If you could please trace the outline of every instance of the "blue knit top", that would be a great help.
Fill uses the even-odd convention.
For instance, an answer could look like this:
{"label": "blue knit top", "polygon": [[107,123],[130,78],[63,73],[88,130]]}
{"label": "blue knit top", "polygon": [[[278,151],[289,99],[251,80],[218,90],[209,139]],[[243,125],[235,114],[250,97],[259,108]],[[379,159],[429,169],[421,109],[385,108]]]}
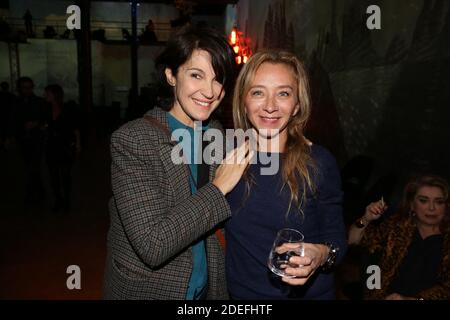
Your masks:
{"label": "blue knit top", "polygon": [[[237,299],[334,299],[334,281],[332,273],[323,273],[318,269],[304,286],[291,286],[281,281],[279,277],[272,273],[266,265],[271,247],[278,231],[283,228],[292,228],[301,231],[305,237],[305,242],[312,243],[330,242],[339,248],[337,262],[341,261],[347,249],[346,233],[342,213],[342,196],[340,174],[334,157],[324,148],[315,144],[311,148],[311,155],[315,163],[316,173],[311,172],[317,189],[315,194],[307,192],[306,204],[302,207],[303,215],[293,207],[287,215],[290,197],[290,192],[287,185],[283,188],[281,172],[282,164],[282,156],[278,157],[280,169],[275,175],[260,175],[260,169],[265,165],[259,164],[252,164],[249,169],[255,180],[247,197],[245,190],[245,182],[243,178],[227,197],[232,211],[232,217],[226,225],[226,238],[227,242],[226,259],[226,267],[228,288],[232,298]],[[264,155],[258,152],[258,156]]]}

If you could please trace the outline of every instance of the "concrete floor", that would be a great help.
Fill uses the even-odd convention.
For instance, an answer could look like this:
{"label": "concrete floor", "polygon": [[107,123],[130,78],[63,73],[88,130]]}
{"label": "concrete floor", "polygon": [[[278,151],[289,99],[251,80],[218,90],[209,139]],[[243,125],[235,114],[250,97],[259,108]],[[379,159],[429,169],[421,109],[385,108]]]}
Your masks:
{"label": "concrete floor", "polygon": [[[54,214],[51,210],[52,202],[45,165],[42,166],[47,195],[42,204],[33,207],[24,205],[24,194],[22,164],[17,148],[13,145],[6,151],[0,151],[0,294],[0,299],[100,299],[101,295],[106,246],[106,235],[109,222],[107,204],[110,194],[108,138],[100,140],[96,139],[88,144],[75,162],[73,169],[73,183],[72,208],[70,212]],[[78,265],[81,270],[81,290],[69,290],[66,285],[66,280],[70,276],[66,271],[69,265]]]}

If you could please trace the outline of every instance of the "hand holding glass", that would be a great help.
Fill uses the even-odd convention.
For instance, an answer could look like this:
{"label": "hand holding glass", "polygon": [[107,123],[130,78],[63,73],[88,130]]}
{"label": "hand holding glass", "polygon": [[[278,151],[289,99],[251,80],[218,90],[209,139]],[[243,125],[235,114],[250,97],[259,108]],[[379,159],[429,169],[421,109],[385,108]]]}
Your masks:
{"label": "hand holding glass", "polygon": [[286,274],[285,270],[288,266],[293,268],[300,266],[289,262],[289,260],[292,256],[304,256],[304,252],[303,243],[304,237],[302,233],[296,230],[286,228],[288,229],[283,229],[278,232],[269,255],[268,266],[272,272],[282,277],[295,278],[295,276]]}

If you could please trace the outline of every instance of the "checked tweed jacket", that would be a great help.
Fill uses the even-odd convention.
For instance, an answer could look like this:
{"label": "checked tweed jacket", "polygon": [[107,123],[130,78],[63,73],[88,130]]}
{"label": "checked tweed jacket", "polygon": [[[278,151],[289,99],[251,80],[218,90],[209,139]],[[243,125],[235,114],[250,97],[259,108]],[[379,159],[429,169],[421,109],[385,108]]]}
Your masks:
{"label": "checked tweed jacket", "polygon": [[[111,168],[113,196],[109,203],[110,211],[110,227],[107,240],[108,246],[104,287],[104,299],[185,299],[192,268],[192,243],[201,238],[205,239],[208,269],[208,284],[207,299],[228,299],[225,277],[223,249],[214,233],[222,222],[232,215],[224,194],[210,182],[191,195],[189,180],[188,164],[174,164],[171,159],[171,152],[174,145],[168,133],[167,114],[160,109],[156,108],[145,114],[160,122],[152,124],[143,118],[129,122],[113,133],[111,140],[111,149],[112,163]],[[210,181],[213,177],[217,165],[210,165]],[[218,123],[212,121],[209,127],[218,127]]]}

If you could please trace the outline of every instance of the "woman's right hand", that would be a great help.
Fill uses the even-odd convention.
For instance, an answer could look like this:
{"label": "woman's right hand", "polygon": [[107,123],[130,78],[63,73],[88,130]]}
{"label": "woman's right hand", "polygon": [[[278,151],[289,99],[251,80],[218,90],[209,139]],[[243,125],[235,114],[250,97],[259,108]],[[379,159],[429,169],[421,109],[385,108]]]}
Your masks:
{"label": "woman's right hand", "polygon": [[380,201],[370,203],[366,208],[365,213],[363,219],[369,222],[379,219],[386,210],[388,208],[386,204],[385,204],[383,200],[378,200]]}
{"label": "woman's right hand", "polygon": [[249,148],[249,142],[247,141],[239,147],[232,150],[226,157],[216,171],[215,179],[212,182],[224,195],[228,194],[237,184],[241,178],[244,171],[250,162],[255,152]]}

